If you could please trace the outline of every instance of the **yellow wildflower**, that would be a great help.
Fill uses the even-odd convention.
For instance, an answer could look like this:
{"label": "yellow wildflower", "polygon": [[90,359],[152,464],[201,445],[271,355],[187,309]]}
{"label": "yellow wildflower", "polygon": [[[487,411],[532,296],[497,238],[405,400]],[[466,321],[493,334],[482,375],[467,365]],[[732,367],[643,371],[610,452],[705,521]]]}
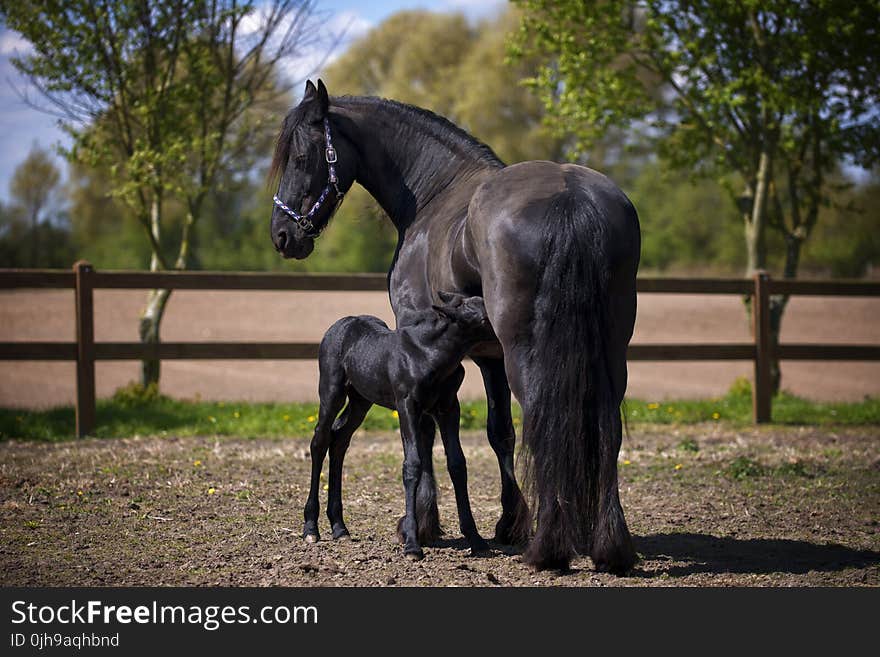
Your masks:
{"label": "yellow wildflower", "polygon": [[240,418],[240,412],[238,411],[234,411],[233,416],[235,419]]}
{"label": "yellow wildflower", "polygon": [[199,467],[202,465],[202,461],[200,460],[196,460],[193,462],[193,466],[198,467]]}
{"label": "yellow wildflower", "polygon": [[311,415],[307,417],[307,422],[314,422],[316,419],[317,418],[313,415]]}
{"label": "yellow wildflower", "polygon": [[208,495],[212,495],[215,494],[216,490],[214,487],[210,487],[207,491]]}
{"label": "yellow wildflower", "polygon": [[288,422],[290,420],[290,416],[286,414],[283,416],[283,420],[286,422]]}
{"label": "yellow wildflower", "polygon": [[631,461],[627,459],[623,461],[623,465],[631,465]]}
{"label": "yellow wildflower", "polygon": [[720,419],[720,414],[717,412],[713,412],[712,417],[715,421],[716,420]]}
{"label": "yellow wildflower", "polygon": [[399,414],[397,410],[393,410],[391,413],[391,416],[396,419],[398,419],[399,418]]}
{"label": "yellow wildflower", "polygon": [[646,407],[650,410],[655,410],[659,408],[660,407],[660,403],[649,403]]}
{"label": "yellow wildflower", "polygon": [[674,466],[674,468],[676,471],[681,470],[683,466],[679,463]]}

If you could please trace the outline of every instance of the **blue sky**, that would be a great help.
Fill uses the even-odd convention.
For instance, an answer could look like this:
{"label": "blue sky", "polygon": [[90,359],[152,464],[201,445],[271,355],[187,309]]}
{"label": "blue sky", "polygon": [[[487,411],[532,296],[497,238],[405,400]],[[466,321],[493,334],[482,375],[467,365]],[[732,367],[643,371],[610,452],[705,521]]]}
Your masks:
{"label": "blue sky", "polygon": [[[16,166],[24,159],[34,143],[46,148],[52,148],[60,142],[67,143],[67,138],[57,126],[55,118],[30,107],[21,99],[20,92],[28,86],[15,70],[10,61],[15,54],[26,52],[28,45],[18,34],[0,27],[0,154],[0,200],[6,202],[9,198],[9,183]],[[478,19],[498,11],[505,2],[501,0],[377,0],[362,2],[351,0],[318,0],[318,9],[330,13],[330,28],[336,30],[347,27],[347,39],[357,38],[395,12],[406,9],[424,9],[447,12],[461,11],[473,19]],[[315,62],[305,61],[288,63],[293,75],[313,67]],[[59,157],[59,167],[63,172],[66,166]]]}

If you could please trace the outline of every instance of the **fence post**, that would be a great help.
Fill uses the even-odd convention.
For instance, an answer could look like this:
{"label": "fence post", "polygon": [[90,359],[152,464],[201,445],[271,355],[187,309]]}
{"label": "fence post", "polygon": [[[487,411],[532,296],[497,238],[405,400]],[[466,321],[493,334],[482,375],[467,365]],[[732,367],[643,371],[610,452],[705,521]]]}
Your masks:
{"label": "fence post", "polygon": [[755,346],[755,362],[753,398],[753,417],[755,423],[766,423],[771,421],[772,388],[770,371],[772,354],[769,317],[769,298],[768,285],[770,278],[769,274],[763,270],[754,272],[754,293],[752,307],[754,340]]}
{"label": "fence post", "polygon": [[83,437],[92,432],[95,426],[96,409],[95,362],[94,335],[93,289],[92,276],[94,272],[92,265],[85,261],[78,261],[73,266],[75,278],[76,334],[77,350],[76,373],[76,437]]}

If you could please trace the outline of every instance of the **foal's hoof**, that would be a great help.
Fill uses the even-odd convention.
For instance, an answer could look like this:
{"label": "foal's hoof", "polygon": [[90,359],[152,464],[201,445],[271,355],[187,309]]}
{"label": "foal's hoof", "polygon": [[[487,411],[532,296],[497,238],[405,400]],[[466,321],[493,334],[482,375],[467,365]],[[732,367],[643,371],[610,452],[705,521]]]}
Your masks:
{"label": "foal's hoof", "polygon": [[313,544],[319,542],[320,539],[318,534],[306,534],[304,537],[304,542],[308,544]]}
{"label": "foal's hoof", "polygon": [[420,549],[417,551],[406,552],[405,555],[409,560],[414,561],[419,561],[424,559],[424,552]]}

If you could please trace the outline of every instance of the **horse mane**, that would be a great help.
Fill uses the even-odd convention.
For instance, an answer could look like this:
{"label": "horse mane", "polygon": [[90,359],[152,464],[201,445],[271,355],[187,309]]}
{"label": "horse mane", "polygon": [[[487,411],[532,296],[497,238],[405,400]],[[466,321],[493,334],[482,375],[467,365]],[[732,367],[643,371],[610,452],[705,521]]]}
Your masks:
{"label": "horse mane", "polygon": [[[374,111],[379,108],[388,109],[404,117],[402,123],[454,149],[465,156],[492,167],[504,167],[504,163],[491,148],[446,118],[429,110],[397,101],[373,96],[345,96],[331,97],[330,102],[331,113],[333,107],[367,106],[368,111]],[[291,152],[298,152],[308,147],[310,143],[304,137],[303,131],[298,129],[304,118],[306,108],[299,104],[291,109],[282,123],[282,127],[276,142],[273,156],[269,170],[270,183],[283,174]]]}
{"label": "horse mane", "polygon": [[340,106],[365,105],[372,110],[379,108],[390,109],[406,118],[405,124],[412,127],[478,161],[491,166],[504,167],[504,163],[490,147],[448,119],[427,109],[394,100],[372,96],[341,96],[331,98],[331,109],[334,104]]}

